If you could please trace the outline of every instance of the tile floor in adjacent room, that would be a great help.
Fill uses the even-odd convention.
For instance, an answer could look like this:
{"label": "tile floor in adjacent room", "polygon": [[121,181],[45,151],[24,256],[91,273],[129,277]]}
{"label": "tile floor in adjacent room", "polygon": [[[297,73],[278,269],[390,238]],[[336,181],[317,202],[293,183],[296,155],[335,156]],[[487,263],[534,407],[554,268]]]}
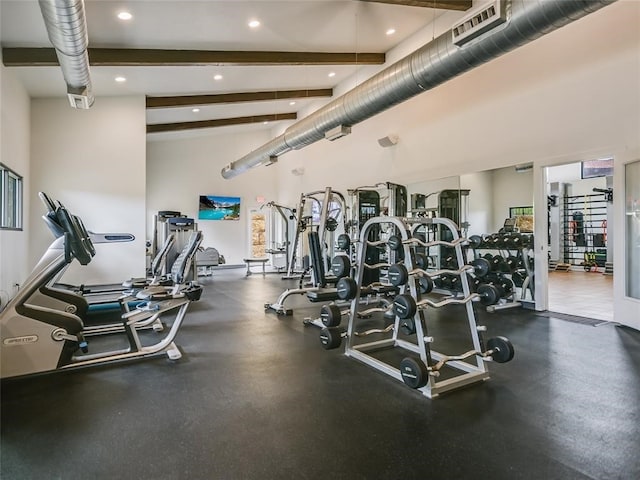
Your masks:
{"label": "tile floor in adjacent room", "polygon": [[571,315],[592,318],[605,321],[613,321],[613,311],[614,307],[613,294],[613,275],[605,275],[600,272],[587,272],[583,270],[574,269],[569,271],[549,271],[549,311]]}

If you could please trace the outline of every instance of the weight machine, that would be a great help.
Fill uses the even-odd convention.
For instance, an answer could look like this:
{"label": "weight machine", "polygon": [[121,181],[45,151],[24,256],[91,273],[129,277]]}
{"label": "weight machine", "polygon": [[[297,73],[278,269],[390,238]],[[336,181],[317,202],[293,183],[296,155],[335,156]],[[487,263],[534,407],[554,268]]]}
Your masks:
{"label": "weight machine", "polygon": [[[276,211],[282,220],[282,225],[284,225],[284,242],[275,242],[272,240],[271,248],[267,249],[266,252],[274,256],[279,255],[284,255],[285,261],[284,271],[289,272],[289,264],[291,257],[291,244],[289,224],[295,219],[296,210],[276,203],[273,201],[268,202],[268,203],[261,205],[260,209],[265,208],[269,208]],[[272,228],[272,232],[277,229]],[[272,218],[272,227],[274,226]]]}
{"label": "weight machine", "polygon": [[[359,238],[360,231],[369,219],[383,215],[402,217],[407,216],[407,190],[405,186],[389,182],[383,182],[372,186],[363,186],[348,190],[348,194],[351,202],[350,212],[352,217],[348,222],[346,232],[349,237],[349,245]],[[380,270],[367,270],[364,274],[364,286],[380,281]],[[373,264],[380,261],[380,251],[373,249],[368,251],[367,263]],[[378,228],[371,230],[369,241],[378,240],[382,232]],[[355,249],[351,249],[351,257],[355,256]]]}
{"label": "weight machine", "polygon": [[346,228],[345,224],[347,206],[344,197],[340,192],[334,191],[329,186],[322,190],[301,194],[298,208],[292,211],[295,216],[296,222],[294,237],[290,251],[287,272],[283,279],[297,278],[300,274],[307,270],[308,266],[301,264],[302,272],[295,270],[299,267],[298,260],[303,250],[303,239],[302,234],[309,228],[317,230],[321,241],[322,258],[325,265],[325,271],[329,267],[327,258],[333,255],[333,238],[326,242],[327,231],[331,237],[341,224]]}
{"label": "weight machine", "polygon": [[[193,218],[190,218],[178,211],[172,211],[167,210],[161,211],[154,215],[154,230],[152,239],[151,252],[153,257],[157,254],[158,250],[165,242],[169,235],[175,236],[175,243],[168,253],[163,271],[161,272],[163,275],[170,271],[173,264],[179,254],[188,243],[191,233],[197,230],[197,224]],[[190,279],[197,279],[197,266],[195,260],[191,267]]]}

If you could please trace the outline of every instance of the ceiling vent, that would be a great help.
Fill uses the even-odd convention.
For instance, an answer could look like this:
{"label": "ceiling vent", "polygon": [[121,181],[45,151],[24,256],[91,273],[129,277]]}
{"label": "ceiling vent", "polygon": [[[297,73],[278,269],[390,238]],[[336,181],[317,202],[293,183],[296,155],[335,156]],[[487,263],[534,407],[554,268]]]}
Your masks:
{"label": "ceiling vent", "polygon": [[75,93],[67,92],[68,99],[72,107],[78,109],[88,109],[92,106],[94,98],[91,94],[83,93]]}
{"label": "ceiling vent", "polygon": [[458,46],[461,46],[491,29],[505,22],[507,18],[505,5],[507,0],[495,0],[478,8],[468,14],[452,27],[452,33],[453,43]]}
{"label": "ceiling vent", "polygon": [[351,133],[351,126],[339,125],[338,126],[325,132],[324,136],[327,140],[332,141],[336,140],[345,136]]}

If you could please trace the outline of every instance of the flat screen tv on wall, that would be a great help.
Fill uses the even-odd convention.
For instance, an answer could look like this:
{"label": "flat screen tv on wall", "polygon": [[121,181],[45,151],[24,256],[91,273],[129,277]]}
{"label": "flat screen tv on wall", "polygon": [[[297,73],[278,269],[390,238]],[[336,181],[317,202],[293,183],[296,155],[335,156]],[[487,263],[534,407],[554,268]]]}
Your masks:
{"label": "flat screen tv on wall", "polygon": [[240,209],[241,197],[235,197],[208,195],[200,195],[199,200],[199,207],[198,220],[239,220],[240,216]]}
{"label": "flat screen tv on wall", "polygon": [[613,158],[606,158],[602,159],[586,161],[581,162],[581,179],[600,177],[607,176],[612,176],[614,167]]}

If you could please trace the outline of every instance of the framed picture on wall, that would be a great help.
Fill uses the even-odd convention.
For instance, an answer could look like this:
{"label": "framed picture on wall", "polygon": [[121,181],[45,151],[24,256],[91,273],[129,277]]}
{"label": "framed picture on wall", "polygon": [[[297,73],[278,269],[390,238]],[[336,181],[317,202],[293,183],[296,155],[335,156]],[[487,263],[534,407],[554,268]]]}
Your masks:
{"label": "framed picture on wall", "polygon": [[239,220],[240,216],[240,210],[241,198],[239,197],[220,196],[210,195],[200,195],[199,200],[199,207],[198,220]]}

